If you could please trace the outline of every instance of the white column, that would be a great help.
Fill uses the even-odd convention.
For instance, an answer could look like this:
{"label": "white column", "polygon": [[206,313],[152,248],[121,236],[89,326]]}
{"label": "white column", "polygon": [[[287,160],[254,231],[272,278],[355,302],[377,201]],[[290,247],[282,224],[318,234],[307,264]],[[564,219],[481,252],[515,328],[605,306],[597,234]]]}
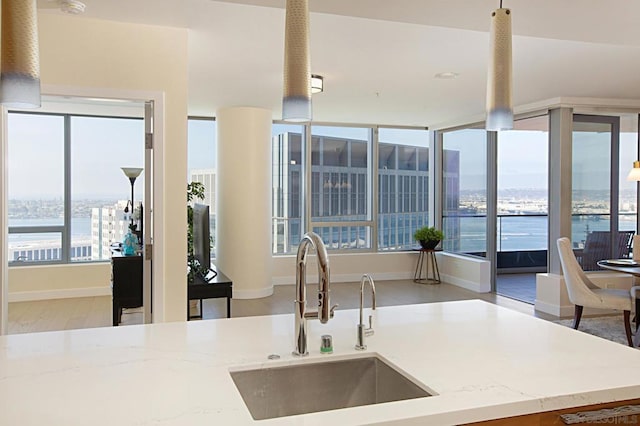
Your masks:
{"label": "white column", "polygon": [[6,112],[4,108],[0,108],[0,335],[8,334],[8,235],[8,213],[7,209],[8,191],[7,181],[8,167],[7,158],[8,144],[6,128]]}
{"label": "white column", "polygon": [[217,173],[215,197],[216,201],[216,266],[233,281],[233,298],[246,299],[265,297],[273,294],[272,275],[271,228],[271,136],[272,114],[270,110],[248,107],[230,107],[219,109],[216,114],[217,126]]}
{"label": "white column", "polygon": [[548,177],[549,186],[548,205],[548,240],[547,273],[536,275],[536,293],[535,310],[558,316],[570,316],[573,312],[573,306],[569,300],[563,279],[556,240],[564,236],[571,237],[572,172],[572,151],[573,109],[566,107],[562,107],[549,111],[549,154]]}

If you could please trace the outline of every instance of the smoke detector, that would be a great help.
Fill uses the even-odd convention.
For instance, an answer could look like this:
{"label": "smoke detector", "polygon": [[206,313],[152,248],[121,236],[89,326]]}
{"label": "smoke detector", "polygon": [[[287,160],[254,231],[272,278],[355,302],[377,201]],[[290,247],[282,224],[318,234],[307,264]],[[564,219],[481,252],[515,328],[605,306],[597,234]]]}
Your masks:
{"label": "smoke detector", "polygon": [[59,0],[60,8],[61,11],[66,13],[73,14],[82,14],[85,10],[85,4],[77,0]]}
{"label": "smoke detector", "polygon": [[53,9],[57,8],[61,11],[65,13],[74,15],[81,14],[85,11],[86,5],[82,2],[78,0],[48,0],[45,3],[41,2],[39,4],[41,9]]}

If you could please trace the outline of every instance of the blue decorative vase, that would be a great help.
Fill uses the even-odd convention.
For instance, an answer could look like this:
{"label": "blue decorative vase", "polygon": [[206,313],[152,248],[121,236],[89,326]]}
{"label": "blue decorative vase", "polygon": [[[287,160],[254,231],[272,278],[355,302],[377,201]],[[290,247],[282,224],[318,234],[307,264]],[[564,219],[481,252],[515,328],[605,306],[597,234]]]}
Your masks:
{"label": "blue decorative vase", "polygon": [[138,248],[138,239],[136,234],[132,233],[130,229],[129,229],[123,240],[123,255],[135,255],[136,251]]}

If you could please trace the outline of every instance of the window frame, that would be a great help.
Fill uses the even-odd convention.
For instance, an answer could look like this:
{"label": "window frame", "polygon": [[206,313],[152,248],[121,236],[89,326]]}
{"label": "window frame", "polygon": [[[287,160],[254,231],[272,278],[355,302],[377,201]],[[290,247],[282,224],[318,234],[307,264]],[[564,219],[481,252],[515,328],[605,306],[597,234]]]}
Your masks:
{"label": "window frame", "polygon": [[107,259],[85,260],[71,260],[72,247],[71,220],[72,208],[71,171],[72,167],[71,160],[71,122],[73,117],[83,118],[118,119],[144,121],[144,117],[140,117],[94,114],[50,112],[15,110],[7,110],[7,125],[9,125],[9,117],[13,114],[41,116],[50,116],[63,117],[63,129],[64,133],[63,148],[63,178],[64,182],[63,191],[63,225],[41,226],[8,226],[8,234],[53,233],[61,233],[61,255],[59,260],[49,260],[41,261],[8,259],[9,266],[24,266],[70,264],[103,263],[111,261]]}
{"label": "window frame", "polygon": [[[429,128],[418,126],[402,126],[349,123],[314,122],[301,124],[304,133],[303,162],[302,170],[303,178],[302,186],[304,193],[312,194],[312,182],[313,178],[312,161],[312,153],[313,127],[318,126],[368,129],[370,141],[367,153],[367,166],[368,172],[366,176],[367,192],[367,200],[366,204],[368,213],[366,220],[350,221],[324,221],[320,222],[312,220],[313,204],[312,196],[303,197],[303,229],[326,228],[362,227],[368,229],[370,240],[370,247],[362,248],[343,248],[331,249],[331,253],[368,253],[387,252],[379,249],[378,198],[378,184],[379,132],[380,128],[393,129],[424,130],[426,146],[419,148],[425,148],[431,151],[430,145]],[[272,256],[287,256],[295,253],[273,253]],[[273,124],[291,124],[280,120],[274,120]],[[433,173],[431,166],[429,171],[423,172],[429,174]],[[425,204],[429,207],[429,200],[425,200]],[[403,251],[410,251],[406,247]],[[432,179],[427,179],[428,183]],[[433,216],[429,212],[429,217]]]}

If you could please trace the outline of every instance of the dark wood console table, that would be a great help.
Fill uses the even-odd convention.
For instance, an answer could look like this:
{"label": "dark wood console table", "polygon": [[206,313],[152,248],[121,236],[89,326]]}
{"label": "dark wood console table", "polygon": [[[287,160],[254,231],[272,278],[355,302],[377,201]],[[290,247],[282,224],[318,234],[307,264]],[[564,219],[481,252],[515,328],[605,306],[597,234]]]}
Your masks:
{"label": "dark wood console table", "polygon": [[112,268],[112,313],[113,325],[116,326],[121,322],[122,308],[135,308],[143,306],[143,259],[142,255],[125,256],[120,252],[114,251],[111,258]]}
{"label": "dark wood console table", "polygon": [[[208,282],[197,276],[196,277],[193,282],[188,283],[187,319],[202,318],[202,299],[226,297],[227,301],[227,318],[231,318],[232,280],[219,270],[212,267],[217,272],[217,276],[212,279]],[[200,315],[196,316],[189,316],[189,300],[200,300]]]}

